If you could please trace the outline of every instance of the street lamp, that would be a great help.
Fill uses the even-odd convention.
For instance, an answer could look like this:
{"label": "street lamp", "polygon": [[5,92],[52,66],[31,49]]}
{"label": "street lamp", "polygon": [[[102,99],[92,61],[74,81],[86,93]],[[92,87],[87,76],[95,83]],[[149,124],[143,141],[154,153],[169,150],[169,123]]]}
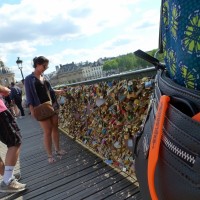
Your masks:
{"label": "street lamp", "polygon": [[24,78],[22,70],[22,62],[24,61],[20,60],[19,56],[16,62],[18,66],[18,67],[20,70],[22,78],[22,83],[24,83]]}

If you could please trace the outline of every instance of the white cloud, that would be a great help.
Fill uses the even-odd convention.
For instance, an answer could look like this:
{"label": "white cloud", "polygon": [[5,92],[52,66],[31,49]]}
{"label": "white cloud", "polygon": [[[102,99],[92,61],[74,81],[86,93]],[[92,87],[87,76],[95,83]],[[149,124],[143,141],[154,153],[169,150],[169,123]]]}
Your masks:
{"label": "white cloud", "polygon": [[149,0],[103,0],[99,1],[95,0],[23,0],[18,4],[5,4],[0,7],[0,56],[7,66],[15,70],[17,79],[21,79],[20,71],[16,68],[15,63],[18,55],[23,61],[23,70],[25,75],[29,73],[33,70],[31,64],[33,57],[40,55],[46,55],[50,60],[50,67],[49,72],[55,70],[55,65],[64,64],[70,62],[93,61],[101,57],[105,57],[116,56],[132,52],[138,48],[148,50],[157,47],[158,35],[159,12],[160,0],[155,0],[152,4],[159,4],[154,8],[145,7]]}

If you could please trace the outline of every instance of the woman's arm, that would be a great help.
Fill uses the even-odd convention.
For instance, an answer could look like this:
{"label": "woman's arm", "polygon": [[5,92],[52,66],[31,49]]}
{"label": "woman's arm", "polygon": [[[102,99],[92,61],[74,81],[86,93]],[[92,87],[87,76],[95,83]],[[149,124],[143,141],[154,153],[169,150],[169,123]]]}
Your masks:
{"label": "woman's arm", "polygon": [[58,95],[66,94],[65,93],[65,91],[63,90],[54,90],[54,92]]}
{"label": "woman's arm", "polygon": [[27,104],[28,108],[30,104],[31,105],[33,106],[34,104],[33,89],[32,85],[32,81],[30,77],[26,77],[24,82],[25,90]]}
{"label": "woman's arm", "polygon": [[34,118],[34,114],[33,99],[31,89],[31,83],[32,85],[31,80],[28,76],[27,78],[25,78],[24,84],[25,88],[25,92],[26,96],[27,106],[28,106],[31,113],[31,117],[32,115]]}
{"label": "woman's arm", "polygon": [[34,108],[30,103],[29,107],[30,113],[31,111],[31,116],[35,117],[34,116]]}
{"label": "woman's arm", "polygon": [[4,96],[8,96],[10,93],[10,89],[4,86],[0,85],[0,93]]}
{"label": "woman's arm", "polygon": [[52,94],[52,92],[57,95],[61,95],[65,93],[65,91],[63,90],[57,90],[53,89],[49,81],[47,81],[47,85],[49,88],[49,90]]}

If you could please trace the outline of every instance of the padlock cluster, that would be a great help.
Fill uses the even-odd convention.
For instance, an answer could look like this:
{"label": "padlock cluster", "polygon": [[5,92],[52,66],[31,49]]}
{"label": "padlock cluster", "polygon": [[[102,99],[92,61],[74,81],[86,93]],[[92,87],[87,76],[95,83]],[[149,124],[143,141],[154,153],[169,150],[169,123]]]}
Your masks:
{"label": "padlock cluster", "polygon": [[146,114],[152,91],[153,80],[147,77],[140,79],[129,79],[108,81],[87,85],[69,86],[65,87],[66,94],[62,98],[62,102],[59,115],[59,127],[72,137],[81,142],[93,151],[102,157],[106,163],[132,176],[134,175],[134,162],[131,149],[127,147],[127,141],[131,140],[133,136],[137,133]]}

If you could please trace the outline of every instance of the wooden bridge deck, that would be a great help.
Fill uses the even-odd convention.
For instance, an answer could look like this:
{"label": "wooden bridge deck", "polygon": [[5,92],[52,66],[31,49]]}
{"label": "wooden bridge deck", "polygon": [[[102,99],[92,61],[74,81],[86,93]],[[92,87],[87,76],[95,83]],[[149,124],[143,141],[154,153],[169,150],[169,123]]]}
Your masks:
{"label": "wooden bridge deck", "polygon": [[[43,146],[43,135],[38,123],[28,115],[23,119],[19,119],[17,120],[22,132],[23,139],[23,143],[19,160],[16,167],[16,172],[20,171],[22,175],[21,182],[27,184],[27,190],[19,193],[14,193],[10,194],[6,193],[0,193],[0,199],[19,200],[26,200],[30,199],[41,200],[60,200],[64,199],[75,200],[83,199],[92,200],[109,199],[107,200],[128,199],[142,199],[136,181],[130,181],[107,165],[98,157],[61,132],[61,147],[66,150],[67,154],[60,160],[53,164],[48,164],[46,155]],[[0,147],[0,153],[4,159],[6,148],[1,142]]]}

